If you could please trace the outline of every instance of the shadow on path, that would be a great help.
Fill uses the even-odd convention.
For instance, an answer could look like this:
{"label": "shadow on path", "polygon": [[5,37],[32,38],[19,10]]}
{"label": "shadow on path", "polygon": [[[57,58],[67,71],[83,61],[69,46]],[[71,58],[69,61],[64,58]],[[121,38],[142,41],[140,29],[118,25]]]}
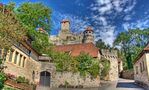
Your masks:
{"label": "shadow on path", "polygon": [[134,82],[118,82],[116,87],[119,88],[142,88],[138,86],[134,83]]}

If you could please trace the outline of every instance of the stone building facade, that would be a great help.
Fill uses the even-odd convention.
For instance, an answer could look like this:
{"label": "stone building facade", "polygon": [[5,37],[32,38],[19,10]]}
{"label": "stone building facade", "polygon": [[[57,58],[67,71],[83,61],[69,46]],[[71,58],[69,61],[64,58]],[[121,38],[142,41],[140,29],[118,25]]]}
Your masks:
{"label": "stone building facade", "polygon": [[11,48],[8,52],[6,56],[6,61],[5,59],[4,65],[8,67],[5,69],[4,70],[5,73],[13,75],[16,77],[20,76],[24,77],[29,80],[29,81],[33,83],[38,80],[40,79],[40,69],[41,65],[38,61],[38,58],[40,55],[37,51],[33,49],[30,45],[25,42],[20,43],[16,42]]}
{"label": "stone building facade", "polygon": [[134,79],[137,83],[147,86],[149,89],[149,42],[146,46],[140,53],[134,61],[133,65],[134,69]]}
{"label": "stone building facade", "polygon": [[69,44],[83,43],[87,43],[92,42],[93,44],[94,40],[94,36],[93,31],[91,27],[87,27],[84,31],[85,32],[74,33],[70,32],[70,21],[66,19],[65,19],[61,21],[61,28],[58,34],[59,35],[56,35],[50,36],[49,40],[54,44],[56,45]]}
{"label": "stone building facade", "polygon": [[122,70],[122,64],[121,60],[119,60],[117,52],[117,50],[111,50],[105,49],[101,49],[101,53],[102,57],[103,57],[110,61],[110,69],[108,77],[109,76],[107,79],[107,80],[114,81],[118,80],[119,76],[119,72],[123,71]]}

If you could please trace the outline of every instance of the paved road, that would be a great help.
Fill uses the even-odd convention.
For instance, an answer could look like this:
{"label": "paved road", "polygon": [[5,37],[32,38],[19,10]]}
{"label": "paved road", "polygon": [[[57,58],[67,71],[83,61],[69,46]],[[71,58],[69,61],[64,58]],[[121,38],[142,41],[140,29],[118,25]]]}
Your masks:
{"label": "paved road", "polygon": [[119,79],[118,82],[103,82],[102,86],[97,88],[92,88],[78,89],[73,89],[67,88],[69,89],[64,88],[66,89],[61,88],[55,89],[56,88],[51,89],[47,88],[37,89],[40,90],[146,90],[148,89],[144,89],[139,86],[135,84],[133,80]]}
{"label": "paved road", "polygon": [[108,85],[104,87],[100,87],[102,88],[98,90],[148,90],[146,89],[145,89],[139,86],[134,83],[134,80],[133,80],[119,79],[118,82],[109,82],[109,85]]}

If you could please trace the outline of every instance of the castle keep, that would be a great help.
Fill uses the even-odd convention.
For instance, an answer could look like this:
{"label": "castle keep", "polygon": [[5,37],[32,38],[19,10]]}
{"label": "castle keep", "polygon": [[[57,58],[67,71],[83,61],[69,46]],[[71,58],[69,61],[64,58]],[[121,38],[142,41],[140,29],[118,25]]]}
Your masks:
{"label": "castle keep", "polygon": [[74,33],[70,32],[70,21],[66,19],[63,19],[61,22],[61,28],[58,34],[59,35],[50,36],[50,40],[53,44],[60,45],[65,44],[69,44],[84,43],[88,43],[92,42],[93,43],[94,42],[94,38],[93,31],[91,27],[86,27],[86,29],[82,32],[78,33]]}

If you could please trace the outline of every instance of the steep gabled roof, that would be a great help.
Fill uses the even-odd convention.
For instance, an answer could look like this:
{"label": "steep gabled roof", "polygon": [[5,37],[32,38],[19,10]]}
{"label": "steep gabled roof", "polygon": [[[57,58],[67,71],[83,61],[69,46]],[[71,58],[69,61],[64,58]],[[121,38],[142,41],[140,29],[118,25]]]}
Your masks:
{"label": "steep gabled roof", "polygon": [[87,53],[93,57],[96,57],[94,58],[98,57],[98,50],[99,52],[98,47],[97,49],[93,43],[84,43],[82,44],[73,44],[63,45],[59,45],[55,46],[55,50],[61,52],[70,52],[70,55],[73,56],[77,56],[82,52]]}

